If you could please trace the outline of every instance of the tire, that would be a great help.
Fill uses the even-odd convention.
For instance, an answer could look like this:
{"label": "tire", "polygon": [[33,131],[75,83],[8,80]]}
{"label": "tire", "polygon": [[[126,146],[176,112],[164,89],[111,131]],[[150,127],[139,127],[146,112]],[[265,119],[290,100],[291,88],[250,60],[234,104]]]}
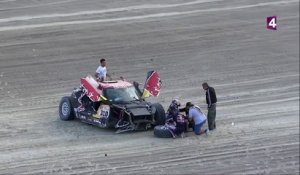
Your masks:
{"label": "tire", "polygon": [[164,109],[162,105],[158,103],[154,103],[153,105],[152,103],[152,108],[153,106],[156,110],[154,116],[154,120],[155,118],[156,125],[164,125],[166,120],[166,114]]}
{"label": "tire", "polygon": [[62,98],[59,105],[59,113],[60,119],[65,121],[69,120],[73,120],[75,118],[73,109],[71,101],[71,97],[66,97],[66,96]]}
{"label": "tire", "polygon": [[173,136],[169,129],[163,125],[159,125],[155,127],[154,130],[154,135],[159,138],[172,138]]}

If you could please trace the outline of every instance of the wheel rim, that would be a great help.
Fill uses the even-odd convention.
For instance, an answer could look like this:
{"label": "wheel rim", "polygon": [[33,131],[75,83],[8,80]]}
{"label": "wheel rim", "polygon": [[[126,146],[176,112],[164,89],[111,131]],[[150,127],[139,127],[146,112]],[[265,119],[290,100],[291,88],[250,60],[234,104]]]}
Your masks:
{"label": "wheel rim", "polygon": [[64,102],[62,105],[61,109],[62,113],[64,116],[68,115],[70,108],[69,110],[69,106],[67,102]]}

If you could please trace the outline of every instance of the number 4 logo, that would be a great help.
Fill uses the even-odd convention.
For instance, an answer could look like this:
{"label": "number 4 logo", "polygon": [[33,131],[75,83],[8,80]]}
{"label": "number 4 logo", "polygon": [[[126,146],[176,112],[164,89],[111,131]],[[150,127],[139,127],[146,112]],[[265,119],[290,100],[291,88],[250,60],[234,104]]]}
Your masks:
{"label": "number 4 logo", "polygon": [[273,30],[277,30],[277,17],[275,16],[274,16],[267,17],[267,21],[266,19],[267,25],[267,29]]}

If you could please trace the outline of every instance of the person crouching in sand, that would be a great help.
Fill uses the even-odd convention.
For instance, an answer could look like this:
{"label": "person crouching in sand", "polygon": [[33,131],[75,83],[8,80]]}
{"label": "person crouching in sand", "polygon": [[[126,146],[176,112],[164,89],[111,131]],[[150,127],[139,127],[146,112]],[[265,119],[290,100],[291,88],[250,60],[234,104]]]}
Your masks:
{"label": "person crouching in sand", "polygon": [[208,129],[202,129],[202,127],[206,122],[207,119],[205,115],[201,110],[200,107],[196,106],[190,102],[187,102],[186,105],[186,109],[188,113],[188,117],[189,121],[193,121],[194,124],[193,129],[193,130],[196,135],[200,135],[204,133],[208,134]]}

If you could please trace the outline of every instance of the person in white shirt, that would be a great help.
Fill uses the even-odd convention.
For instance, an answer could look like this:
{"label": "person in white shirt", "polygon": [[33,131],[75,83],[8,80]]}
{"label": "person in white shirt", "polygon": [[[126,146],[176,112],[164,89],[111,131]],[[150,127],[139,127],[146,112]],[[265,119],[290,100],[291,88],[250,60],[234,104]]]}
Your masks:
{"label": "person in white shirt", "polygon": [[96,69],[95,76],[98,82],[99,81],[101,82],[106,81],[106,77],[109,77],[111,80],[111,76],[108,74],[107,75],[106,61],[103,57],[101,60],[100,58],[100,66]]}
{"label": "person in white shirt", "polygon": [[202,126],[205,124],[207,119],[205,115],[201,110],[200,107],[196,106],[190,102],[189,101],[186,105],[186,109],[188,112],[188,118],[189,120],[194,122],[194,125],[193,130],[196,135],[200,135],[204,133],[208,134],[208,130],[206,129],[202,129]]}

